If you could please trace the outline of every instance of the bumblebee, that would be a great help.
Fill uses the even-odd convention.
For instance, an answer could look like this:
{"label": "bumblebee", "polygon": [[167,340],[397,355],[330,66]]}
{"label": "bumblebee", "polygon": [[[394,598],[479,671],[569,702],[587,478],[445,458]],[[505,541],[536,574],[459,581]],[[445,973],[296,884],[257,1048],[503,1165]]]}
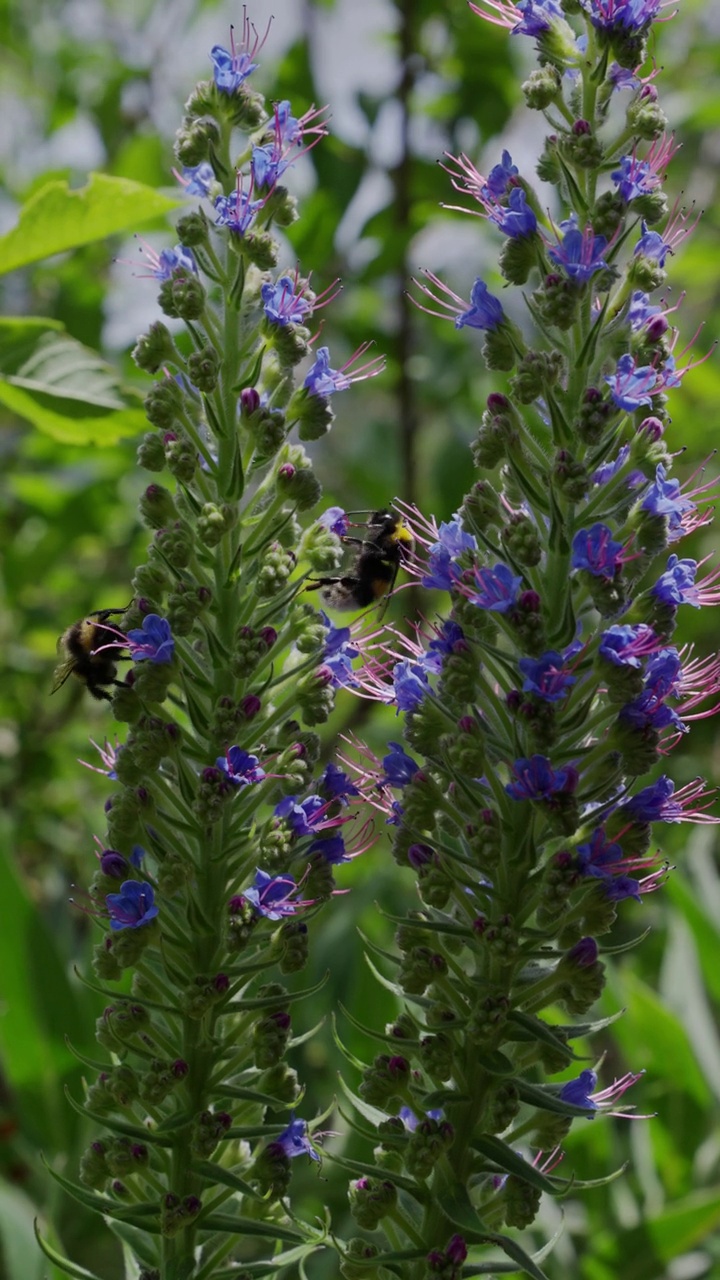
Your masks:
{"label": "bumblebee", "polygon": [[73,624],[64,632],[58,643],[58,649],[66,654],[65,659],[55,670],[51,693],[55,693],[72,675],[84,683],[94,699],[112,701],[106,687],[119,684],[116,678],[117,673],[116,660],[112,651],[105,648],[101,653],[96,651],[116,638],[116,630],[104,625],[110,617],[124,614],[126,609],[107,609],[96,611]]}
{"label": "bumblebee", "polygon": [[322,589],[322,600],[331,607],[340,610],[359,610],[379,602],[393,590],[399,568],[408,560],[414,545],[414,538],[400,516],[386,508],[371,513],[366,524],[367,537],[363,539],[346,537],[342,540],[359,548],[350,572],[343,576],[325,577],[309,581],[307,588],[311,590]]}

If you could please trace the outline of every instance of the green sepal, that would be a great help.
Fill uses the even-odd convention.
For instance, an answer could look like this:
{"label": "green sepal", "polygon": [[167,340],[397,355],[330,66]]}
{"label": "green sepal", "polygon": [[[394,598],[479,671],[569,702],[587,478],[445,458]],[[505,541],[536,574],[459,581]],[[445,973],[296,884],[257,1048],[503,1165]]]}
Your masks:
{"label": "green sepal", "polygon": [[516,1036],[518,1041],[533,1041],[546,1044],[554,1050],[566,1054],[569,1061],[579,1060],[572,1050],[571,1051],[561,1037],[555,1034],[553,1028],[541,1019],[517,1010],[513,1010],[508,1013],[507,1022],[515,1024],[524,1034]]}
{"label": "green sepal", "polygon": [[603,329],[611,294],[607,293],[601,312],[594,317],[592,325],[575,363],[576,368],[590,366],[594,360],[598,341]]}
{"label": "green sepal", "polygon": [[[277,1098],[251,1088],[218,1083],[216,1096],[220,1099],[225,1098],[231,1098],[254,1103],[258,1105],[278,1109],[280,1105]],[[299,1097],[293,1105],[297,1107],[300,1101]]]}
{"label": "green sepal", "polygon": [[265,1199],[251,1185],[219,1164],[215,1164],[209,1161],[192,1161],[190,1165],[191,1170],[211,1184],[219,1183],[245,1195],[258,1200]]}
{"label": "green sepal", "polygon": [[387,1168],[370,1163],[353,1160],[335,1153],[325,1152],[325,1159],[357,1176],[367,1176],[381,1180],[389,1179],[400,1189],[405,1191],[421,1204],[425,1205],[430,1202],[431,1197],[429,1189],[417,1183],[414,1179],[395,1171],[389,1172]]}
{"label": "green sepal", "polygon": [[[358,934],[361,940],[371,953],[378,957],[385,959],[395,967],[398,967],[401,962],[401,957],[382,948],[371,940],[361,929],[358,929]],[[414,927],[422,929],[425,922],[412,921]]]}
{"label": "green sepal", "polygon": [[557,1029],[567,1035],[569,1039],[585,1038],[598,1032],[605,1029],[624,1016],[626,1010],[623,1008],[614,1014],[602,1019],[597,1020],[592,1022],[580,1023],[576,1025],[560,1025]]}
{"label": "green sepal", "polygon": [[548,1111],[568,1117],[575,1117],[594,1118],[598,1113],[596,1109],[582,1108],[561,1100],[558,1096],[544,1091],[541,1086],[533,1085],[517,1077],[515,1082],[520,1098],[525,1102],[539,1109]]}
{"label": "green sepal", "polygon": [[66,1258],[55,1250],[43,1237],[40,1233],[38,1219],[34,1218],[33,1224],[36,1240],[41,1251],[56,1267],[75,1280],[101,1280],[98,1276]]}
{"label": "green sepal", "polygon": [[232,393],[239,396],[242,390],[255,387],[260,376],[265,352],[264,346],[261,346],[252,364],[246,364],[241,371],[237,379],[232,388]]}
{"label": "green sepal", "polygon": [[303,1241],[302,1235],[275,1223],[263,1223],[250,1218],[240,1216],[234,1217],[228,1214],[212,1213],[206,1216],[200,1215],[195,1224],[204,1231],[221,1231],[225,1233],[273,1240],[282,1240],[291,1244],[296,1244]]}
{"label": "green sepal", "polygon": [[620,943],[614,946],[603,945],[602,952],[603,955],[618,955],[631,950],[636,947],[647,938],[652,931],[652,926],[648,926],[641,934],[624,943]]}
{"label": "green sepal", "polygon": [[[370,1143],[376,1143],[379,1137],[377,1130],[370,1130],[358,1122],[356,1117],[343,1111],[341,1106],[337,1104],[338,1113],[353,1131]],[[392,1146],[401,1149],[406,1145],[407,1137],[399,1133],[397,1135],[389,1134],[382,1134],[383,1145]]]}
{"label": "green sepal", "polygon": [[141,1228],[131,1223],[117,1220],[109,1219],[107,1225],[122,1243],[130,1247],[140,1262],[150,1267],[157,1267],[160,1260],[159,1253],[153,1237],[149,1236],[145,1228]]}
{"label": "green sepal", "polygon": [[73,1046],[69,1036],[65,1035],[64,1040],[66,1046],[72,1055],[81,1063],[90,1069],[99,1073],[106,1072],[112,1067],[112,1063],[98,1061],[90,1058],[83,1054]]}
{"label": "green sepal", "polygon": [[377,1126],[388,1118],[386,1114],[378,1109],[367,1103],[352,1091],[345,1081],[342,1076],[338,1072],[338,1079],[342,1090],[359,1114],[371,1124]]}
{"label": "green sepal", "polygon": [[[259,1278],[278,1275],[281,1270],[298,1262],[302,1265],[303,1260],[323,1245],[309,1242],[309,1244],[300,1245],[281,1254],[275,1254],[272,1259],[255,1262],[243,1262],[240,1270],[248,1275]],[[201,1269],[197,1274],[196,1280],[237,1280],[238,1272],[237,1262],[232,1268],[208,1271]]]}
{"label": "green sepal", "polygon": [[367,1027],[356,1018],[342,1002],[338,1001],[340,1011],[350,1024],[370,1038],[384,1044],[389,1044],[395,1047],[406,1047],[419,1048],[419,1039],[405,1038],[400,1042],[396,1036]]}
{"label": "green sepal", "polygon": [[[512,1239],[501,1234],[485,1230],[479,1225],[480,1220],[470,1201],[463,1184],[455,1184],[451,1195],[437,1197],[437,1203],[447,1217],[460,1228],[468,1243],[491,1244],[499,1248],[520,1267],[522,1271],[534,1280],[548,1280],[547,1276],[536,1264],[533,1259]],[[484,1274],[492,1274],[500,1269],[494,1265]],[[463,1267],[463,1275],[468,1274]]]}
{"label": "green sepal", "polygon": [[578,213],[579,218],[581,213],[587,216],[588,210],[588,205],[578,185],[572,172],[568,167],[558,149],[556,153],[556,158],[568,187],[569,195],[569,203]]}
{"label": "green sepal", "polygon": [[[73,971],[78,980],[87,988],[115,1002],[119,1000],[177,1017],[180,1016],[180,1011],[175,1007],[141,997],[137,997],[109,988],[86,977],[77,966],[73,966]],[[103,1064],[99,1069],[107,1071],[107,1064]]]}
{"label": "green sepal", "polygon": [[[384,911],[377,902],[376,909],[380,915],[391,923],[399,925],[406,925],[413,928],[424,929],[467,939],[474,937],[472,928],[449,921],[435,919],[419,920],[403,915],[395,915]],[[444,852],[450,859],[459,861],[466,866],[471,866],[477,872],[477,866],[470,860],[445,848]],[[396,964],[398,957],[394,957]]]}
{"label": "green sepal", "polygon": [[470,1095],[461,1093],[455,1089],[438,1089],[423,1095],[422,1108],[425,1112],[451,1105],[466,1104],[470,1103],[472,1099]]}
{"label": "green sepal", "polygon": [[336,1020],[333,1013],[332,1020],[332,1034],[336,1045],[342,1054],[346,1061],[356,1068],[361,1073],[368,1069],[370,1064],[358,1058],[348,1050],[340,1038],[337,1028]]}
{"label": "green sepal", "polygon": [[[372,1258],[367,1260],[367,1267],[381,1267],[385,1263],[393,1263],[415,1261],[421,1260],[427,1256],[427,1251],[423,1249],[395,1250],[376,1255]],[[363,1260],[349,1255],[337,1238],[333,1236],[333,1244],[338,1253],[343,1260],[351,1261],[353,1265],[359,1268],[363,1267]],[[463,1274],[466,1274],[464,1269]]]}
{"label": "green sepal", "polygon": [[285,1007],[312,996],[321,990],[326,984],[329,978],[329,972],[327,971],[318,983],[311,987],[297,992],[285,992],[276,996],[271,995],[232,1002],[226,1005],[219,1011],[220,1015],[256,1010],[272,1010]]}
{"label": "green sepal", "polygon": [[[75,1184],[52,1168],[45,1159],[41,1156],[44,1165],[51,1177],[77,1202],[94,1211],[110,1217],[132,1222],[133,1216],[142,1217],[158,1216],[158,1203],[136,1203],[131,1206],[126,1206]],[[159,1234],[160,1229],[158,1224],[147,1225],[138,1222],[141,1229]]]}
{"label": "green sepal", "polygon": [[397,984],[386,978],[375,966],[366,953],[363,958],[379,984],[390,992],[402,1003],[412,1003],[426,1009],[432,1007],[435,1002],[427,997],[406,992]]}
{"label": "green sepal", "polygon": [[476,1047],[474,1051],[474,1060],[490,1074],[498,1076],[513,1076],[516,1069],[511,1060],[501,1050],[494,1050],[484,1051]]}
{"label": "green sepal", "polygon": [[65,1097],[72,1108],[86,1120],[90,1117],[97,1123],[110,1130],[134,1138],[141,1143],[148,1143],[165,1147],[171,1147],[173,1143],[160,1139],[155,1132],[138,1125],[133,1125],[104,1112],[100,1114],[93,1111],[83,1103],[75,1100],[66,1084],[64,1089]]}
{"label": "green sepal", "polygon": [[539,1190],[553,1196],[562,1194],[556,1180],[547,1177],[499,1138],[484,1134],[471,1140],[469,1146],[489,1159],[506,1173],[515,1175]]}

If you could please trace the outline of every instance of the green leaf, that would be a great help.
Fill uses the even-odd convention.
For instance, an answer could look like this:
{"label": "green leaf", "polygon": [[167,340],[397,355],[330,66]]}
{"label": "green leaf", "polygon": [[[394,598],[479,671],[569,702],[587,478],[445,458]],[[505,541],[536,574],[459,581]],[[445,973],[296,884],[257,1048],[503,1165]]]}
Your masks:
{"label": "green leaf", "polygon": [[0,1185],[0,1272],[5,1280],[40,1280],[46,1269],[35,1247],[34,1230],[34,1216],[36,1209],[31,1200],[18,1188],[3,1181]]}
{"label": "green leaf", "polygon": [[36,1220],[34,1226],[35,1239],[41,1251],[60,1271],[76,1280],[100,1280],[95,1274],[67,1259],[59,1253],[42,1237]]}
{"label": "green leaf", "polygon": [[136,397],[123,391],[116,371],[95,352],[67,335],[57,322],[42,317],[30,321],[19,318],[0,319],[0,402],[12,412],[28,420],[41,431],[61,443],[113,445],[119,438],[138,434],[148,425]]}
{"label": "green leaf", "polygon": [[71,190],[66,181],[54,180],[43,187],[30,198],[21,210],[18,225],[0,238],[0,273],[4,273],[63,251],[104,239],[111,235],[131,229],[163,216],[184,203],[183,196],[169,197],[154,189],[129,179],[93,173],[85,187]]}

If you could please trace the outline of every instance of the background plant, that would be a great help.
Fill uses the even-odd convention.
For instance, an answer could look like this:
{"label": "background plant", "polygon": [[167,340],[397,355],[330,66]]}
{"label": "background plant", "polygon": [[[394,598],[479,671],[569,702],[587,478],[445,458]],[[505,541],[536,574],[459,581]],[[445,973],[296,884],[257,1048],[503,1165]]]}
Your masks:
{"label": "background plant", "polygon": [[[77,958],[84,946],[83,920],[65,909],[70,881],[84,878],[92,832],[99,829],[106,788],[89,771],[79,791],[74,756],[88,758],[87,721],[102,709],[84,704],[80,720],[47,698],[56,634],[88,608],[116,603],[146,537],[134,524],[134,496],[124,481],[134,449],[62,447],[13,418],[4,438],[4,594],[7,669],[3,683],[3,776],[6,847],[14,851],[31,902],[18,895],[18,880],[7,870],[3,898],[8,903],[4,989],[11,1005],[2,1025],[8,1095],[5,1152],[10,1177],[5,1248],[27,1276],[25,1236],[13,1253],[14,1233],[49,1192],[33,1154],[41,1141],[46,1153],[79,1141],[74,1119],[59,1095],[66,1079],[77,1089],[77,1072],[62,1042],[64,1029],[79,1045],[89,1016],[82,992],[65,984],[57,956]],[[571,1138],[573,1160],[587,1172],[621,1161],[633,1144],[635,1174],[620,1187],[584,1196],[549,1268],[581,1268],[589,1274],[656,1274],[675,1253],[697,1250],[691,1264],[702,1275],[714,1265],[705,1247],[695,1250],[713,1222],[714,1147],[704,1115],[716,1090],[711,1012],[701,1000],[699,974],[715,994],[712,859],[704,841],[694,842],[664,894],[675,903],[665,927],[654,902],[644,904],[637,929],[653,920],[654,932],[639,952],[618,958],[607,1013],[633,1000],[634,1025],[615,1024],[612,1044],[643,1038],[644,1061],[657,1085],[659,1119],[651,1126],[585,1126]],[[22,115],[3,152],[5,186],[19,199],[73,159],[66,141],[78,123],[97,125],[97,161],[111,172],[164,184],[177,105],[167,105],[168,68],[178,63],[174,103],[180,103],[192,78],[179,65],[178,50],[214,40],[230,19],[213,13],[199,42],[194,14],[184,23],[157,6],[153,23],[139,11],[141,42],[134,39],[129,13],[97,8],[92,40],[57,11],[12,7],[4,14],[4,84],[16,90],[10,106]],[[373,465],[380,422],[396,421],[391,388],[407,400],[423,377],[419,427],[411,436],[421,506],[447,518],[459,500],[457,456],[470,438],[489,384],[466,390],[475,362],[449,329],[441,327],[399,381],[389,336],[390,376],[344,409],[343,425],[326,444],[325,492],[348,507],[382,505],[394,491],[413,496],[400,468],[391,486]],[[519,46],[485,31],[462,9],[449,20],[418,4],[375,14],[378,30],[401,26],[403,46],[422,50],[403,85],[404,103],[437,121],[437,136],[412,133],[392,180],[409,184],[418,224],[445,216],[436,207],[448,188],[434,161],[445,147],[471,149],[477,119],[485,139],[507,123],[524,73],[509,70]],[[698,231],[673,264],[675,286],[693,284],[686,307],[712,324],[713,284],[705,247],[716,235],[711,161],[715,98],[705,90],[716,74],[709,7],[686,4],[679,18],[656,36],[666,85],[677,84],[670,113],[682,132],[683,148],[673,164],[677,187],[694,190],[707,211]],[[116,294],[121,267],[108,278],[108,251],[98,243],[53,263],[5,277],[5,309],[63,316],[73,336],[100,347],[105,292]],[[345,141],[330,143],[334,175],[305,200],[303,221],[295,230],[304,261],[313,261],[312,241],[324,245],[365,172],[384,171],[378,144],[387,129],[389,96],[374,84],[358,101],[355,134],[335,102],[335,130]],[[331,270],[363,283],[329,319],[324,333],[335,350],[334,316],[348,329],[347,355],[371,327],[389,324],[392,312],[375,302],[370,286],[399,264],[415,234],[397,227],[398,201],[389,181],[387,206],[358,212],[365,244],[350,273],[341,263],[349,232]],[[334,15],[304,13],[311,44],[298,43],[281,64],[280,91],[308,105],[329,95],[306,87],[335,64],[324,43],[331,19],[349,22],[356,37],[358,15],[340,7]],[[717,373],[708,363],[673,397],[674,430],[701,457]],[[356,905],[379,896],[399,910],[404,896],[385,855],[351,867]],[[338,994],[361,1015],[377,998],[366,970],[349,956]],[[65,1226],[74,1255],[95,1259],[105,1246],[92,1218],[72,1216]],[[712,773],[713,725],[695,726],[684,777]],[[375,78],[384,64],[392,81],[391,42],[377,42],[364,69]],[[309,1180],[310,1203],[328,1197],[342,1213],[343,1186]],[[321,1083],[332,1050],[315,1043],[311,1061],[323,1097],[334,1085]],[[452,249],[429,256],[424,238],[413,251],[417,264],[442,268]],[[316,958],[321,972],[337,937],[330,928]],[[80,180],[89,159],[87,142],[77,154],[73,180]],[[165,142],[158,143],[147,125],[161,112]],[[620,1254],[616,1226],[634,1223]],[[380,939],[381,924],[373,912],[364,927]],[[133,281],[128,303],[152,287]],[[352,477],[352,489],[333,489],[340,475]],[[698,555],[711,548],[707,535],[699,535]],[[668,1199],[678,1202],[675,1218],[664,1212]],[[93,736],[102,738],[106,722],[99,717]],[[355,703],[345,703],[348,720],[358,715]],[[662,986],[660,1004],[650,991],[657,980]],[[38,940],[49,923],[54,942]],[[108,583],[103,599],[91,584]],[[713,623],[692,615],[701,631]],[[49,976],[58,983],[46,1001]]]}

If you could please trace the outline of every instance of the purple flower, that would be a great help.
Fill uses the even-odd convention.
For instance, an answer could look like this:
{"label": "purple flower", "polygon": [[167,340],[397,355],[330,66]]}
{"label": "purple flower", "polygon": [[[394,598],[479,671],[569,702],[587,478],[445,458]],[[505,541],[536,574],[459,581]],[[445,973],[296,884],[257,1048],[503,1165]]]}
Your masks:
{"label": "purple flower", "polygon": [[190,249],[179,244],[173,249],[163,249],[157,256],[156,264],[152,273],[154,277],[160,281],[170,280],[176,272],[183,272],[197,275],[197,265],[193,254]]}
{"label": "purple flower", "polygon": [[696,504],[690,499],[682,496],[680,482],[674,478],[668,479],[665,467],[661,462],[656,469],[656,479],[649,487],[642,503],[642,508],[654,515],[667,517],[669,532],[682,531],[682,515],[696,509]]}
{"label": "purple flower", "polygon": [[258,757],[244,751],[238,746],[232,746],[227,751],[225,756],[217,758],[216,765],[226,776],[229,782],[241,789],[251,784],[264,780],[266,776],[265,772],[259,764]]}
{"label": "purple flower", "polygon": [[291,323],[301,324],[307,315],[312,313],[312,304],[302,291],[302,285],[298,291],[298,279],[293,280],[290,276],[284,275],[274,284],[269,282],[261,285],[261,293],[264,315],[272,322],[280,326],[285,326]]}
{"label": "purple flower", "polygon": [[415,710],[430,688],[426,673],[422,665],[405,660],[396,664],[393,670],[393,681],[397,711],[409,712]]}
{"label": "purple flower", "polygon": [[614,578],[621,564],[620,554],[623,549],[621,544],[614,541],[610,529],[602,523],[596,523],[588,530],[583,528],[573,537],[571,563],[573,568],[584,570],[595,576],[610,579]]}
{"label": "purple flower", "polygon": [[658,180],[647,163],[633,155],[627,155],[620,158],[619,167],[611,173],[611,179],[616,185],[620,196],[627,204],[634,198],[650,193],[658,186]]}
{"label": "purple flower", "polygon": [[315,834],[318,825],[322,822],[327,810],[327,804],[320,796],[313,794],[298,804],[296,795],[286,797],[276,805],[274,812],[275,816],[286,820],[294,833],[297,837]]}
{"label": "purple flower", "polygon": [[339,833],[333,836],[324,836],[315,840],[307,850],[308,857],[318,852],[329,865],[338,865],[350,860],[350,856],[347,852],[343,838]]}
{"label": "purple flower", "polygon": [[382,762],[384,773],[383,784],[399,788],[404,787],[418,771],[419,766],[410,756],[406,754],[401,744],[391,742],[387,743],[393,750],[383,758]]}
{"label": "purple flower", "polygon": [[331,672],[333,688],[342,687],[357,684],[357,678],[352,668],[352,661],[359,655],[359,649],[351,643],[351,632],[349,627],[335,627],[323,610],[320,615],[327,629],[327,633],[323,653],[323,665]]}
{"label": "purple flower", "polygon": [[464,593],[469,601],[480,608],[497,613],[506,613],[515,605],[522,585],[522,578],[513,574],[509,567],[501,562],[499,562],[491,568],[478,567],[474,570],[473,577],[478,590],[466,589]]}
{"label": "purple flower", "polygon": [[579,1076],[563,1085],[559,1092],[558,1096],[561,1100],[569,1103],[574,1106],[595,1111],[599,1108],[590,1095],[591,1095],[597,1084],[597,1075],[593,1070],[586,1069],[581,1072]]}
{"label": "purple flower", "polygon": [[662,775],[656,782],[643,789],[622,805],[622,812],[637,823],[648,824],[656,821],[677,822],[682,821],[683,811],[682,805],[672,799],[676,785],[669,777]]}
{"label": "purple flower", "polygon": [[634,626],[628,625],[614,625],[602,633],[598,653],[607,661],[617,666],[627,666],[637,669],[641,668],[643,659],[656,650],[657,638],[651,627],[641,623]]}
{"label": "purple flower", "polygon": [[489,293],[487,285],[478,277],[472,287],[470,295],[470,307],[464,312],[456,316],[455,323],[456,330],[466,326],[481,330],[494,330],[504,321],[504,312],[500,301]]}
{"label": "purple flower", "polygon": [[230,231],[242,236],[249,230],[256,215],[264,206],[265,200],[252,200],[252,186],[247,192],[242,189],[242,177],[238,174],[238,184],[234,192],[230,196],[218,195],[214,201],[214,207],[217,215],[216,220],[217,225],[227,227]]}
{"label": "purple flower", "polygon": [[441,523],[438,533],[438,541],[429,548],[428,571],[421,580],[421,584],[427,588],[451,591],[460,577],[460,570],[456,562],[464,550],[475,551],[477,547],[475,536],[463,531],[461,518],[455,516],[452,521]]}
{"label": "purple flower", "polygon": [[594,471],[591,477],[592,484],[599,486],[606,484],[620,471],[627,461],[630,454],[630,445],[626,444],[621,447],[615,459],[609,461],[603,464]]}
{"label": "purple flower", "polygon": [[339,538],[347,536],[349,525],[348,517],[344,510],[339,507],[336,506],[328,508],[318,519],[316,523],[332,532]]}
{"label": "purple flower", "polygon": [[633,331],[637,332],[653,317],[661,313],[663,309],[658,305],[650,304],[649,295],[637,289],[632,294],[627,314],[629,322]]}
{"label": "purple flower", "polygon": [[293,915],[301,904],[290,900],[297,890],[297,886],[292,876],[288,875],[273,877],[261,869],[257,869],[253,885],[243,890],[242,897],[252,904],[257,913],[270,920],[277,920]]}
{"label": "purple flower", "polygon": [[521,34],[533,37],[541,35],[551,29],[553,20],[565,18],[557,0],[518,0],[515,6],[523,15],[522,20],[512,28],[511,34]]}
{"label": "purple flower", "polygon": [[174,642],[168,621],[155,614],[147,614],[143,620],[141,629],[130,630],[127,634],[128,647],[133,661],[149,660],[155,664],[170,663],[174,658]]}
{"label": "purple flower", "polygon": [[522,187],[515,187],[511,190],[507,207],[497,205],[491,215],[492,219],[506,235],[512,238],[528,237],[537,230],[537,218],[532,208],[528,206],[526,193]]}
{"label": "purple flower", "polygon": [[273,1143],[281,1148],[285,1156],[291,1159],[302,1154],[307,1154],[315,1161],[320,1162],[320,1157],[313,1147],[308,1136],[306,1120],[292,1118],[288,1126]]}
{"label": "purple flower", "polygon": [[182,174],[175,174],[184,189],[184,193],[188,196],[207,197],[211,187],[215,180],[214,170],[209,162],[203,161],[199,165],[183,168]]}
{"label": "purple flower", "polygon": [[127,880],[121,886],[119,893],[106,895],[106,902],[110,918],[110,928],[115,931],[127,928],[138,928],[157,917],[159,908],[154,904],[153,888],[149,883]]}
{"label": "purple flower", "polygon": [[697,597],[697,590],[695,583],[698,565],[696,561],[689,559],[681,560],[673,553],[669,558],[666,569],[651,589],[651,594],[662,603],[675,606],[688,602],[697,608],[701,607],[701,602]]}
{"label": "purple flower", "polygon": [[595,236],[590,225],[586,226],[582,232],[578,229],[576,217],[573,213],[569,219],[560,223],[560,228],[563,233],[562,239],[554,246],[549,247],[549,256],[557,265],[561,267],[569,278],[579,284],[583,284],[589,280],[595,272],[607,266],[603,254],[607,246],[607,239],[602,236]]}
{"label": "purple flower", "polygon": [[667,255],[673,251],[670,243],[665,240],[661,234],[656,231],[648,230],[645,219],[641,223],[642,234],[634,250],[635,257],[640,255],[657,262],[660,267],[664,268]]}
{"label": "purple flower", "polygon": [[523,692],[532,692],[545,701],[554,702],[561,700],[577,678],[564,669],[565,660],[562,654],[556,651],[548,651],[538,659],[523,658],[519,660],[518,665],[525,678],[522,686]]}
{"label": "purple flower", "polygon": [[515,800],[545,800],[558,793],[569,794],[576,789],[578,778],[577,771],[570,765],[555,770],[546,757],[535,755],[530,758],[520,758],[513,763],[512,768],[516,780],[505,787],[506,792]]}
{"label": "purple flower", "polygon": [[494,166],[490,171],[485,186],[489,194],[496,199],[504,195],[511,183],[512,179],[518,175],[518,167],[513,164],[511,154],[506,150],[502,151],[501,163]]}
{"label": "purple flower", "polygon": [[429,642],[427,652],[421,660],[422,665],[426,672],[433,674],[439,674],[442,670],[445,657],[458,653],[467,651],[467,644],[461,626],[452,619],[445,619],[440,625],[435,627],[435,637]]}
{"label": "purple flower", "polygon": [[596,28],[609,32],[628,33],[643,32],[656,17],[664,0],[581,0],[582,6]]}
{"label": "purple flower", "polygon": [[616,405],[631,414],[641,407],[652,405],[652,395],[657,383],[657,370],[651,366],[636,367],[634,357],[628,353],[618,358],[615,375],[606,375],[604,380],[610,387],[613,400]]}
{"label": "purple flower", "polygon": [[349,371],[352,364],[366,353],[371,344],[368,342],[361,345],[345,364],[338,370],[331,369],[329,361],[329,348],[323,347],[318,349],[315,361],[305,377],[303,385],[311,395],[328,397],[336,391],[346,390],[354,383],[374,376],[383,370],[386,358],[382,355],[374,358],[351,373]]}
{"label": "purple flower", "polygon": [[318,786],[327,797],[346,803],[349,796],[357,796],[361,794],[348,775],[338,766],[331,761],[326,766],[318,781]]}
{"label": "purple flower", "polygon": [[265,43],[270,26],[270,22],[261,38],[243,9],[242,33],[239,42],[235,43],[234,28],[230,32],[230,52],[217,44],[212,49],[210,55],[213,66],[213,78],[218,89],[227,93],[235,93],[259,64],[252,61]]}

